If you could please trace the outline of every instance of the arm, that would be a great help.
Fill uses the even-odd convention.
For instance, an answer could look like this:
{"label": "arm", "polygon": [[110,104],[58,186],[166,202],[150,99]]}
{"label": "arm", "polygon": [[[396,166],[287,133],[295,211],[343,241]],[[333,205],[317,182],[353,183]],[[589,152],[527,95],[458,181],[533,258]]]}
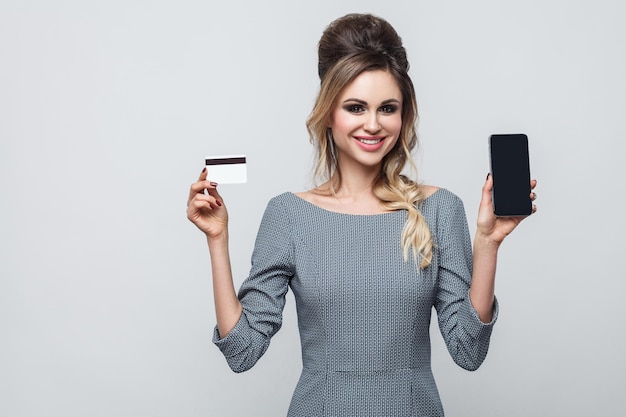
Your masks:
{"label": "arm", "polygon": [[233,282],[228,245],[228,231],[221,236],[216,238],[207,238],[210,253],[212,269],[214,300],[217,320],[217,324],[221,337],[226,337],[235,326],[239,319],[242,313],[242,306],[236,294]]}
{"label": "arm", "polygon": [[293,256],[293,247],[291,239],[291,224],[286,210],[276,198],[268,204],[262,219],[252,256],[252,264],[249,276],[242,284],[238,296],[241,301],[242,312],[231,331],[224,336],[216,329],[212,340],[222,352],[232,370],[236,372],[242,372],[251,368],[266,351],[274,334],[279,330],[282,324],[282,314],[290,280],[294,273]]}
{"label": "arm", "polygon": [[[494,294],[494,286],[497,250],[504,237],[510,233],[522,218],[495,218],[491,201],[491,180],[489,176],[484,186],[479,213],[479,225],[474,243],[474,251],[472,247],[466,217],[462,202],[456,196],[442,206],[441,213],[436,230],[438,259],[438,285],[435,304],[438,316],[440,330],[453,360],[460,366],[468,370],[475,370],[483,363],[488,350],[492,329],[497,317],[498,307]],[[532,182],[533,189],[536,181]],[[534,194],[530,197],[534,200]]]}
{"label": "arm", "polygon": [[213,282],[214,301],[218,326],[221,336],[225,337],[235,326],[241,315],[242,307],[234,288],[228,246],[228,213],[223,201],[216,188],[217,184],[206,179],[207,173],[205,168],[196,182],[191,185],[187,208],[187,216],[206,236],[210,253]]}
{"label": "arm", "polygon": [[[494,300],[495,277],[498,249],[505,237],[509,235],[525,217],[496,217],[493,213],[493,207],[491,193],[494,181],[489,174],[482,190],[482,195],[478,217],[478,225],[474,241],[472,281],[470,291],[470,298],[472,305],[478,314],[482,322],[489,323],[492,319]],[[534,179],[531,183],[531,189],[535,188],[536,182]],[[532,191],[530,198],[534,201],[536,196]],[[537,207],[533,205],[533,213]]]}
{"label": "arm", "polygon": [[437,276],[437,288],[435,304],[440,330],[452,359],[461,367],[468,370],[475,370],[483,363],[488,351],[492,329],[497,317],[497,304],[493,304],[493,318],[490,323],[483,323],[470,302],[469,295],[472,276],[472,246],[465,212],[462,201],[451,193],[449,198],[441,203],[435,231],[436,235],[436,246],[438,263]]}
{"label": "arm", "polygon": [[242,285],[239,294],[235,293],[229,255],[228,234],[228,214],[222,198],[216,190],[217,184],[206,180],[206,171],[203,171],[196,183],[192,184],[188,202],[187,217],[206,235],[210,253],[217,324],[213,337],[213,341],[223,353],[231,369],[236,372],[242,372],[252,367],[265,352],[269,345],[271,337],[281,328],[282,316],[289,280],[293,274],[292,249],[290,238],[290,224],[285,211],[279,202],[272,201],[266,210],[259,230],[252,258],[252,268],[249,276]]}

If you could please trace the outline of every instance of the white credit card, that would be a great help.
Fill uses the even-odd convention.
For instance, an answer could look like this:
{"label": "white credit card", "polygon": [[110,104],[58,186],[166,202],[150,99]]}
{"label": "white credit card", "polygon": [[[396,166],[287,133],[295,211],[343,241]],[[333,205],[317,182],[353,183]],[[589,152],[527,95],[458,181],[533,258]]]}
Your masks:
{"label": "white credit card", "polygon": [[209,156],[205,158],[205,162],[207,170],[207,179],[220,184],[228,184],[247,183],[247,178],[246,155],[225,155],[223,156]]}

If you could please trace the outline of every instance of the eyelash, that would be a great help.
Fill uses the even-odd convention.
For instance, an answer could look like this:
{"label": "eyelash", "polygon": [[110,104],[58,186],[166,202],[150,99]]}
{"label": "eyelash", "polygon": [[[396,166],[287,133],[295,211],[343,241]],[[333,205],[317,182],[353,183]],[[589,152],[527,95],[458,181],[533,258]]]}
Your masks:
{"label": "eyelash", "polygon": [[386,106],[382,106],[380,110],[384,113],[390,114],[394,113],[398,110],[398,106],[392,105],[384,105]]}
{"label": "eyelash", "polygon": [[[364,110],[364,105],[353,104],[351,105],[345,106],[345,110],[351,113],[358,114],[363,112]],[[398,106],[392,105],[385,105],[378,109],[380,111],[385,114],[391,114],[395,113],[398,109]]]}

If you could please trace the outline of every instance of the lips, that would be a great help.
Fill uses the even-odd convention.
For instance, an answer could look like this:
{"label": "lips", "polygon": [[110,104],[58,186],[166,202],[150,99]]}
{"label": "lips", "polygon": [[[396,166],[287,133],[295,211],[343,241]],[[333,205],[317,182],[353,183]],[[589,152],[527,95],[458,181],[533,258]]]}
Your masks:
{"label": "lips", "polygon": [[367,145],[374,145],[382,141],[383,140],[382,138],[378,139],[372,139],[356,138],[358,141]]}
{"label": "lips", "polygon": [[353,137],[356,141],[358,146],[362,149],[369,152],[377,151],[378,149],[382,148],[385,138],[384,136],[370,137],[366,137],[360,136],[358,137]]}

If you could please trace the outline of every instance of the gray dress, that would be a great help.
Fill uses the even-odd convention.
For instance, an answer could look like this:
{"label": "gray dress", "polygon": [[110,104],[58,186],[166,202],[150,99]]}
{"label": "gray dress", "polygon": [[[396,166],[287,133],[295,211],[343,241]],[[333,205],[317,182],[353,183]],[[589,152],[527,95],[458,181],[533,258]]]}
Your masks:
{"label": "gray dress", "polygon": [[252,258],[252,268],[239,293],[244,312],[232,331],[221,340],[216,328],[213,341],[219,347],[233,371],[241,372],[251,368],[267,349],[271,338],[280,327],[286,292],[291,288],[295,296],[301,342],[303,369],[291,401],[288,417],[371,417],[443,416],[443,410],[431,370],[429,326],[433,305],[437,312],[440,330],[453,360],[468,371],[478,368],[486,356],[493,324],[497,315],[497,302],[492,323],[482,324],[470,303],[468,294],[472,267],[472,249],[463,204],[457,196],[443,188],[424,200],[419,208],[427,220],[435,241],[433,262],[425,270],[418,270],[412,258],[404,262],[400,239],[407,215],[406,210],[374,215],[352,215],[327,211],[290,193],[281,194],[269,202],[261,224]]}

